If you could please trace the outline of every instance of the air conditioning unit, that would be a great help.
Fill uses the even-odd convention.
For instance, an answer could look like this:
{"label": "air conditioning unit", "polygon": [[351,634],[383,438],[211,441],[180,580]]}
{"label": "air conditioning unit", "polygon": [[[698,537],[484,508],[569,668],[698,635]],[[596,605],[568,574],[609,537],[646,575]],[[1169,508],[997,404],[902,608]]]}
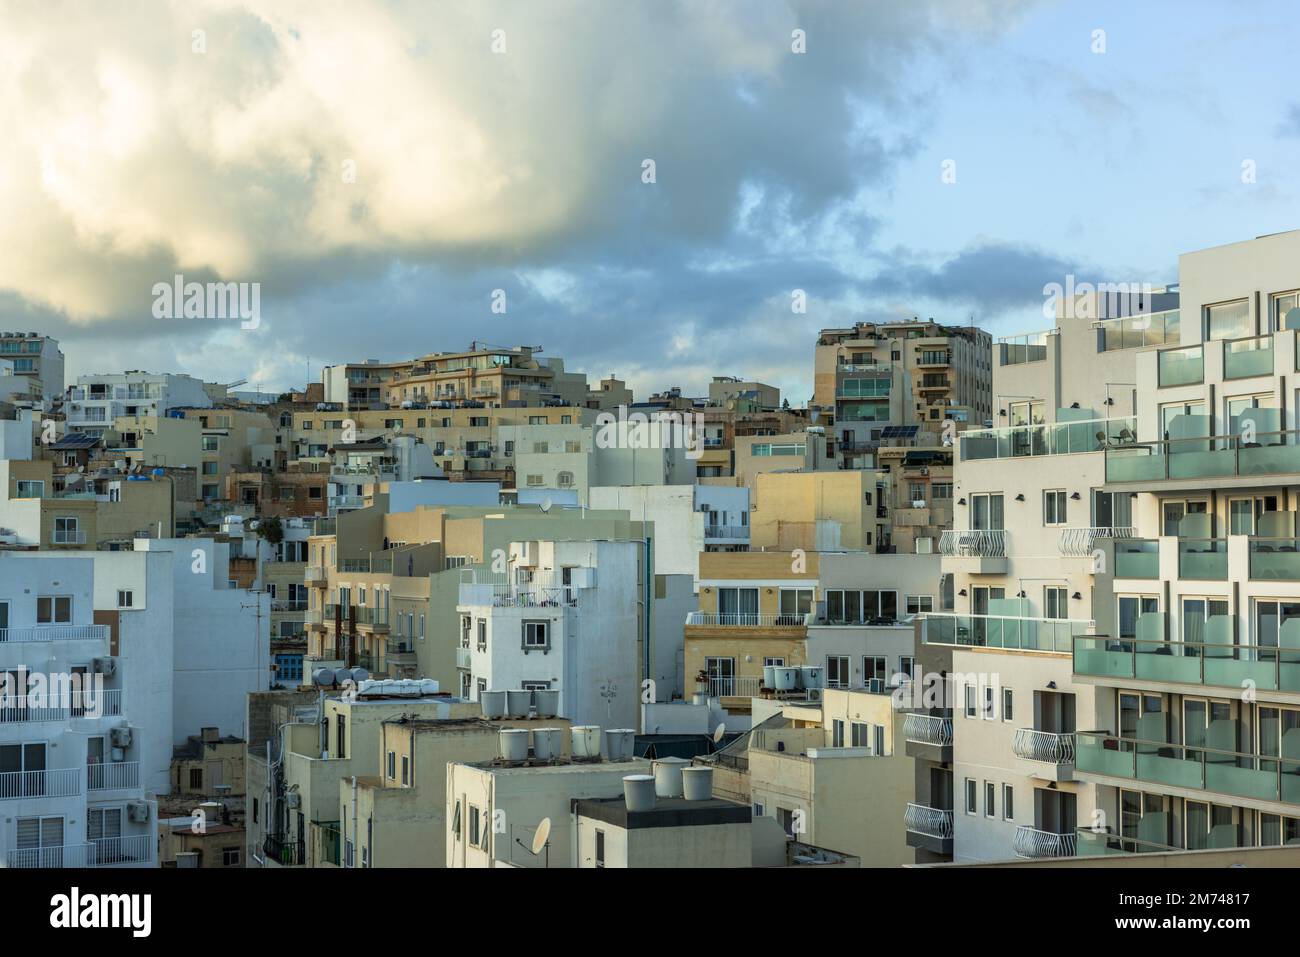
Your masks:
{"label": "air conditioning unit", "polygon": [[130,821],[135,822],[147,822],[150,818],[150,806],[148,802],[144,801],[135,801],[128,804],[128,816]]}
{"label": "air conditioning unit", "polygon": [[126,726],[112,728],[110,733],[111,741],[111,745],[116,748],[127,748],[131,746],[132,740],[132,729]]}
{"label": "air conditioning unit", "polygon": [[807,700],[814,702],[822,701],[823,689],[819,688],[812,688],[810,689],[806,689],[806,696]]}
{"label": "air conditioning unit", "polygon": [[867,686],[868,690],[873,693],[883,693],[885,689],[885,681],[881,678],[873,678],[868,681]]}
{"label": "air conditioning unit", "polygon": [[913,500],[911,503],[911,507],[916,508],[923,508],[927,505],[925,500]]}
{"label": "air conditioning unit", "polygon": [[106,676],[113,676],[116,672],[116,658],[104,657],[102,658],[92,658],[90,664],[91,672],[97,674],[102,674]]}

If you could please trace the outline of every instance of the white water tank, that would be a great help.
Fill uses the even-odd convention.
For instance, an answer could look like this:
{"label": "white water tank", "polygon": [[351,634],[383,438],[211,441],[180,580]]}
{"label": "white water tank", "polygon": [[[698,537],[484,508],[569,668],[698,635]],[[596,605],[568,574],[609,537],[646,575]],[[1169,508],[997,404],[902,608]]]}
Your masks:
{"label": "white water tank", "polygon": [[648,811],[654,808],[656,795],[654,779],[651,775],[641,774],[623,776],[623,781],[626,806],[629,812],[640,811]]}
{"label": "white water tank", "polygon": [[712,799],[712,783],[713,771],[712,767],[696,765],[682,769],[681,774],[683,785],[683,795],[687,801],[703,801]]}
{"label": "white water tank", "polygon": [[780,691],[790,691],[796,688],[799,676],[800,669],[796,667],[774,667],[774,689]]}
{"label": "white water tank", "polygon": [[484,690],[479,693],[479,700],[482,707],[483,718],[492,719],[501,718],[506,715],[507,693],[503,690],[490,691]]}
{"label": "white water tank", "polygon": [[692,698],[692,703],[697,706],[708,706],[709,698],[708,694],[700,692],[694,692]]}
{"label": "white water tank", "polygon": [[676,757],[667,757],[653,761],[653,771],[656,793],[659,797],[668,798],[674,798],[681,797],[683,793],[683,785],[682,772],[684,767],[690,764],[688,760]]}
{"label": "white water tank", "polygon": [[531,708],[532,691],[528,690],[508,690],[507,695],[507,712],[511,717],[520,718],[528,718]]}
{"label": "white water tank", "polygon": [[634,729],[609,729],[604,732],[605,736],[605,754],[608,761],[623,761],[632,760],[636,733]]}
{"label": "white water tank", "polygon": [[535,709],[539,718],[552,718],[558,716],[559,706],[559,690],[539,689],[533,692],[535,701]]}
{"label": "white water tank", "polygon": [[775,666],[765,665],[763,670],[762,687],[770,689],[775,686]]}
{"label": "white water tank", "polygon": [[419,681],[421,694],[426,696],[435,695],[439,692],[440,687],[439,682],[435,679],[424,678]]}
{"label": "white water tank", "polygon": [[571,749],[572,757],[576,760],[585,760],[598,759],[600,755],[600,726],[572,726],[571,731]]}
{"label": "white water tank", "polygon": [[533,753],[535,758],[539,760],[553,760],[562,756],[563,738],[563,728],[546,727],[533,729]]}
{"label": "white water tank", "polygon": [[499,737],[500,755],[503,761],[511,763],[524,762],[528,756],[530,737],[527,729],[505,728],[499,731]]}
{"label": "white water tank", "polygon": [[820,689],[824,688],[824,669],[820,666],[802,666],[799,668],[800,680],[800,687],[806,690]]}

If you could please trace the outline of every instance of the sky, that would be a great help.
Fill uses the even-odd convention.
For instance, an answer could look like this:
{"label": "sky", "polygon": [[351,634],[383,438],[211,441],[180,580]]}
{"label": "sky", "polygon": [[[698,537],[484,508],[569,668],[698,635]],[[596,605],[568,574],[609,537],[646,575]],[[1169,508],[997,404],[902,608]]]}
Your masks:
{"label": "sky", "polygon": [[[928,317],[1009,335],[1044,329],[1044,285],[1077,281],[1174,283],[1179,253],[1300,227],[1300,86],[1290,75],[1300,29],[1289,3],[912,0],[907,3],[756,0],[444,0],[440,2],[209,0],[112,4],[0,1],[0,330],[41,331],[61,339],[69,383],[79,374],[137,369],[178,372],[275,391],[319,380],[322,365],[371,358],[392,361],[479,344],[540,346],[571,370],[626,379],[639,397],[674,386],[701,395],[714,374],[753,378],[778,386],[795,406],[809,400],[816,330],[866,320]],[[258,323],[159,313],[155,284],[184,281],[258,283]]]}

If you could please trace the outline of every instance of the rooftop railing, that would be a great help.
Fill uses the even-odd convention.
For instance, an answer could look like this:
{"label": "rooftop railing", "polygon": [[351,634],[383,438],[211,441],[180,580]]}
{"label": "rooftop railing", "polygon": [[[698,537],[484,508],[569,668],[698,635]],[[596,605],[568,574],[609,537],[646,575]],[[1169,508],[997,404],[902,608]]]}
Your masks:
{"label": "rooftop railing", "polygon": [[988,429],[967,430],[959,435],[961,460],[966,461],[1083,453],[1132,444],[1136,441],[1136,417],[1129,416],[1051,423],[1046,423]]}
{"label": "rooftop railing", "polygon": [[1300,472],[1300,429],[1226,435],[1195,437],[1136,443],[1123,447],[1107,448],[1105,455],[1106,483],[1137,483],[1175,479],[1199,481],[1204,479],[1293,473]]}
{"label": "rooftop railing", "polygon": [[1055,619],[981,615],[965,615],[929,612],[922,615],[922,641],[929,644],[999,648],[1009,650],[1070,653],[1074,639],[1092,631],[1095,623],[1089,620]]}
{"label": "rooftop railing", "polygon": [[1180,314],[1177,309],[1160,312],[1099,321],[1096,325],[1099,331],[1099,350],[1104,352],[1148,346],[1175,345],[1180,342]]}

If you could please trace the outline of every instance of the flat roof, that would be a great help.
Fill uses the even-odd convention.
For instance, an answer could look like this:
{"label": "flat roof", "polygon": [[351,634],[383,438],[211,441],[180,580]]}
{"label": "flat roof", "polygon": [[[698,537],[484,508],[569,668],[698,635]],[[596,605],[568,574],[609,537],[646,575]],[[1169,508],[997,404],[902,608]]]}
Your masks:
{"label": "flat roof", "polygon": [[720,798],[712,798],[702,801],[689,801],[682,798],[657,798],[654,808],[644,811],[628,811],[624,798],[573,799],[572,807],[579,815],[628,829],[640,829],[749,823],[752,819],[752,812],[748,804],[741,804]]}

